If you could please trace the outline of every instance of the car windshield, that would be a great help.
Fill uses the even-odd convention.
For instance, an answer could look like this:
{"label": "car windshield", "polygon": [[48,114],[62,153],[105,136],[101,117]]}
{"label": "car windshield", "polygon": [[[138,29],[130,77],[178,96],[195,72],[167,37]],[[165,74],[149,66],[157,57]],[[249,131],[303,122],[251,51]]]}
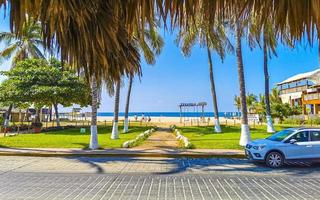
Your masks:
{"label": "car windshield", "polygon": [[273,141],[281,141],[293,133],[295,132],[292,130],[286,129],[284,130],[283,130],[274,134],[267,138],[266,139]]}

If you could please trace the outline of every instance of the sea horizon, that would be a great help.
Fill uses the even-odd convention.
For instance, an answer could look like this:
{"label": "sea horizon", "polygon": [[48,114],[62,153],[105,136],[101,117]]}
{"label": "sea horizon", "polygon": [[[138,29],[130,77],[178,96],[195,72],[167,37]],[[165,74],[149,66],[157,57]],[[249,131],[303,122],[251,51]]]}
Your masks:
{"label": "sea horizon", "polygon": [[[134,115],[140,116],[145,115],[143,116],[158,117],[180,117],[180,112],[129,112],[129,116],[136,116]],[[240,116],[240,112],[219,112],[219,117],[231,117]],[[202,116],[202,114],[203,113],[197,112],[186,112],[181,114],[186,117],[198,117]],[[104,117],[111,117],[115,114],[112,112],[99,112],[98,111],[97,116]],[[203,114],[206,117],[212,117],[214,116],[214,112],[204,112]],[[124,116],[124,112],[119,112],[119,116],[123,117]]]}

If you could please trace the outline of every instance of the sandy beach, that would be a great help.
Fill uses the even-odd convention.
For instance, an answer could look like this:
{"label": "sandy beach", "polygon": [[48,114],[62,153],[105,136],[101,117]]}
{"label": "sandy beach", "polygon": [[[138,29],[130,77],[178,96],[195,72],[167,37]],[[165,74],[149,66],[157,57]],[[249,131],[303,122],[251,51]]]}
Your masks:
{"label": "sandy beach", "polygon": [[[213,125],[214,121],[214,117],[206,118],[205,117],[205,121],[200,121],[200,119],[195,117],[191,117],[180,120],[180,117],[167,117],[163,116],[159,117],[151,117],[151,121],[149,122],[146,120],[142,121],[141,116],[137,118],[137,120],[133,117],[129,117],[129,121],[132,122],[148,123],[152,125],[163,126],[168,126],[172,125],[185,126],[209,125]],[[240,124],[240,120],[236,119],[229,119],[224,117],[220,117],[220,123],[223,124]],[[98,116],[97,120],[100,122],[112,122],[113,118],[112,116]],[[119,117],[119,121],[122,122],[124,121],[124,117]]]}

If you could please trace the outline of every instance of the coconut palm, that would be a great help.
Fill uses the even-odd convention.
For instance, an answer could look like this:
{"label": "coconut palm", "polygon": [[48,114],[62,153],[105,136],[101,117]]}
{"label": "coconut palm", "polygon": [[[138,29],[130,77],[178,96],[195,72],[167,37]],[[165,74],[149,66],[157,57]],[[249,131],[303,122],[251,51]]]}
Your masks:
{"label": "coconut palm", "polygon": [[[18,61],[23,60],[27,58],[44,58],[43,52],[40,49],[40,47],[43,47],[42,34],[41,29],[39,24],[30,18],[27,19],[23,25],[19,36],[14,33],[10,32],[0,32],[0,43],[3,42],[6,44],[4,49],[0,51],[0,62],[3,60],[12,59],[12,67],[14,67]],[[10,104],[8,109],[5,115],[4,127],[8,127],[11,113],[14,104]]]}
{"label": "coconut palm", "polygon": [[97,149],[99,147],[98,144],[98,139],[97,122],[97,118],[98,100],[98,87],[96,77],[93,75],[92,74],[91,81],[91,97],[91,125],[90,129],[91,134],[90,137],[90,141],[89,148],[93,150]]}
{"label": "coconut palm", "polygon": [[248,94],[246,97],[246,103],[248,108],[248,112],[250,113],[254,113],[255,111],[255,107],[257,102],[257,98],[256,95],[252,94]]}
{"label": "coconut palm", "polygon": [[242,54],[242,45],[241,41],[242,37],[243,29],[242,25],[240,21],[237,21],[235,25],[235,29],[236,47],[236,53],[237,61],[238,75],[240,91],[241,111],[242,115],[241,122],[241,135],[239,145],[244,146],[249,142],[251,137],[250,135],[250,131],[248,123],[248,113],[246,99],[246,92],[244,74],[244,70]]}
{"label": "coconut palm", "polygon": [[199,16],[195,17],[196,22],[194,26],[189,27],[185,30],[181,29],[176,40],[176,42],[181,48],[185,56],[190,56],[192,48],[195,43],[198,42],[200,43],[200,46],[206,48],[207,53],[209,70],[210,84],[213,105],[215,122],[215,132],[220,133],[221,131],[218,112],[219,114],[217,99],[213,70],[212,51],[214,51],[219,55],[222,60],[225,56],[225,49],[229,51],[234,50],[226,35],[224,27],[222,24],[217,22],[215,28],[211,30],[206,22],[202,20]]}
{"label": "coconut palm", "polygon": [[239,96],[235,95],[234,98],[234,105],[237,109],[238,112],[240,112],[241,106],[241,101]]}
{"label": "coconut palm", "polygon": [[119,110],[120,94],[120,88],[121,84],[119,80],[116,84],[115,91],[115,98],[114,113],[113,126],[111,135],[111,139],[118,139],[119,137],[118,126]]}
{"label": "coconut palm", "polygon": [[[155,25],[151,25],[153,26],[150,26],[146,29],[144,29],[144,33],[143,35],[137,34],[141,31],[136,31],[135,38],[136,38],[134,41],[135,45],[140,51],[143,55],[147,63],[152,65],[155,64],[155,56],[160,55],[164,42],[161,36],[157,33]],[[128,132],[129,124],[129,120],[128,118],[130,101],[132,86],[133,80],[133,76],[129,76],[128,89],[125,108],[124,121],[124,128],[123,132],[125,133]]]}
{"label": "coconut palm", "polygon": [[[128,72],[124,69],[128,66],[124,65],[112,70],[114,59],[126,60],[125,53],[123,46],[127,41],[122,38],[123,34],[117,34],[120,32],[128,33],[132,37],[134,27],[144,27],[146,23],[153,22],[156,17],[160,17],[166,25],[170,21],[171,27],[185,28],[191,26],[194,22],[194,16],[200,15],[213,29],[216,20],[222,22],[230,20],[236,17],[241,19],[251,13],[262,15],[259,23],[264,24],[264,19],[270,15],[275,16],[272,22],[281,34],[289,31],[290,35],[293,40],[301,40],[306,32],[309,36],[315,28],[320,28],[320,6],[318,0],[310,0],[298,1],[294,0],[276,1],[270,1],[252,0],[248,1],[238,0],[230,1],[226,0],[210,1],[195,0],[191,3],[188,1],[154,0],[134,1],[115,1],[95,0],[84,3],[78,0],[58,1],[53,0],[41,1],[24,1],[0,0],[0,6],[10,5],[9,12],[11,27],[16,27],[15,32],[19,34],[27,15],[33,17],[39,17],[44,32],[46,47],[51,48],[52,44],[57,43],[61,49],[63,59],[75,64],[80,68],[84,68],[88,76],[99,68],[104,73],[96,73],[98,79],[103,79],[107,76],[118,79],[120,75]],[[287,25],[290,29],[286,29]]]}

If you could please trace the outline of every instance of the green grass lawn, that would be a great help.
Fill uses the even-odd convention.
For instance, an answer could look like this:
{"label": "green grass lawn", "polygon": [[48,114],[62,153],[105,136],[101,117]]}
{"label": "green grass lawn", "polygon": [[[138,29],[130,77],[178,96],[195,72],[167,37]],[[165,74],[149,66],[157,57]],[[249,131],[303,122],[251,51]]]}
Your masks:
{"label": "green grass lawn", "polygon": [[[239,144],[240,134],[241,131],[240,126],[221,126],[223,133],[218,134],[214,133],[214,126],[206,126],[204,127],[178,127],[181,131],[184,136],[188,137],[194,148],[203,149],[243,149]],[[257,126],[254,128],[250,127],[251,137],[253,139],[260,139],[268,137],[270,135],[266,131],[266,126]],[[284,126],[275,126],[277,131],[286,127]]]}
{"label": "green grass lawn", "polygon": [[[0,147],[13,147],[36,148],[88,148],[89,143],[90,139],[90,128],[86,127],[86,133],[80,133],[80,128],[76,128],[50,132],[37,134],[21,134],[16,136],[6,137],[0,137]],[[110,126],[100,126],[98,129],[98,141],[101,148],[120,148],[125,141],[133,139],[139,134],[151,127],[131,126],[128,133],[122,133],[122,126],[119,126],[119,139],[115,140],[110,139],[112,127]]]}

